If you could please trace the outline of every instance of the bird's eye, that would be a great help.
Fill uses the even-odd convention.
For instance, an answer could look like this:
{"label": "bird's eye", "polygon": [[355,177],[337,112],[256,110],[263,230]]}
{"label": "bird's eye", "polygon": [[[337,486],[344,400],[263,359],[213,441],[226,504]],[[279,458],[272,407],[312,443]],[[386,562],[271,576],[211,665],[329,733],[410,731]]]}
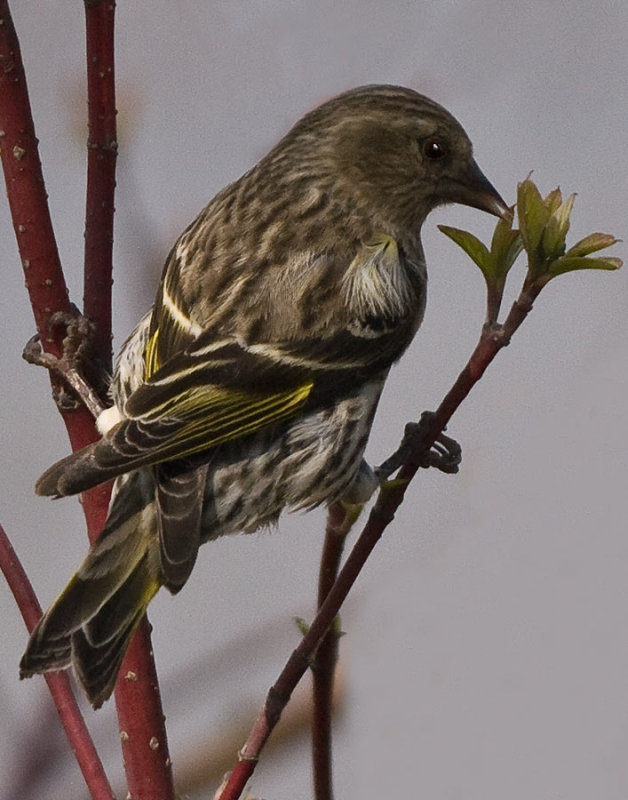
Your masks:
{"label": "bird's eye", "polygon": [[433,137],[426,140],[422,145],[422,151],[424,156],[432,160],[437,160],[447,155],[447,149],[442,140]]}

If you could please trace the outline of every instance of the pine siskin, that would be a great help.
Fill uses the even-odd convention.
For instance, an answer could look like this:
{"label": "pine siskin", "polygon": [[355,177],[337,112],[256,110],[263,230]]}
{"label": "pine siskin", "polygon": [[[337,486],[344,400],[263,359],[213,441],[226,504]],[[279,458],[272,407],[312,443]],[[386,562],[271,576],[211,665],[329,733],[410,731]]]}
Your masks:
{"label": "pine siskin", "polygon": [[54,464],[37,482],[38,495],[73,495],[115,477],[114,494],[105,528],[70,582],[33,631],[21,665],[21,677],[71,666],[95,708],[110,695],[131,636],[160,585],[179,592],[191,573],[200,543],[239,531],[248,533],[275,522],[284,508],[303,509],[345,498],[358,502],[368,499],[378,482],[362,456],[388,369],[405,351],[422,321],[426,294],[426,272],[419,231],[427,214],[438,205],[457,202],[503,216],[508,208],[473,160],[471,143],[459,123],[441,106],[407,88],[370,85],[345,93],[307,114],[258,165],[219,193],[183,233],[168,256],[154,306],[123,345],[111,384],[113,405],[97,419],[102,440]]}

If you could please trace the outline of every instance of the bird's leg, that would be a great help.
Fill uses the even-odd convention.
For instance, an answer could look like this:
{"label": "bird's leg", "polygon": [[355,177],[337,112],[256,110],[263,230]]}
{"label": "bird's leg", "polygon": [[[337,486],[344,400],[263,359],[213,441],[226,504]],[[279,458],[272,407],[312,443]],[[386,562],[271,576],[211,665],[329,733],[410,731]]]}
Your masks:
{"label": "bird's leg", "polygon": [[[412,422],[406,424],[402,441],[396,451],[380,465],[373,470],[380,483],[385,481],[420,449],[429,430],[434,413],[425,411],[418,423]],[[451,474],[457,473],[461,459],[461,446],[452,438],[440,433],[430,448],[421,458],[420,466],[425,468],[434,467],[446,473]]]}
{"label": "bird's leg", "polygon": [[[75,316],[58,312],[51,317],[50,328],[65,326],[65,335],[62,341],[63,354],[60,358],[43,351],[38,333],[27,342],[23,352],[23,358],[29,363],[44,367],[59,377],[69,385],[95,418],[104,410],[104,405],[98,395],[81,374],[80,366],[87,359],[93,336],[93,325],[84,315]],[[59,409],[64,412],[78,407],[79,402],[74,395],[60,385],[53,389],[53,396]]]}

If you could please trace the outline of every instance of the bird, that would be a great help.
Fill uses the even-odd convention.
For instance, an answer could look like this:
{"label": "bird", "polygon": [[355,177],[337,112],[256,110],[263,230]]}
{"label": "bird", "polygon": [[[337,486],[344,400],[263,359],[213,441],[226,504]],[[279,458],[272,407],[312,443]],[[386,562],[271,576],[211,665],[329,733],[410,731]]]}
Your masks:
{"label": "bird", "polygon": [[34,628],[20,664],[21,677],[70,667],[95,709],[110,697],[127,647],[153,596],[163,585],[174,595],[188,581],[200,544],[234,532],[250,533],[275,524],[283,510],[311,509],[337,502],[365,503],[381,481],[363,456],[379,399],[390,369],[408,347],[423,320],[428,278],[420,235],[425,216],[437,206],[457,202],[504,218],[510,209],[474,161],[471,142],[459,122],[439,104],[407,87],[371,84],[346,91],[306,113],[255,166],[216,195],[182,233],[167,256],[154,304],[121,347],[110,383],[111,404],[96,420],[101,439],[53,464],[36,482],[37,495],[59,497],[78,494],[111,479],[115,480],[106,524],[74,576]]}

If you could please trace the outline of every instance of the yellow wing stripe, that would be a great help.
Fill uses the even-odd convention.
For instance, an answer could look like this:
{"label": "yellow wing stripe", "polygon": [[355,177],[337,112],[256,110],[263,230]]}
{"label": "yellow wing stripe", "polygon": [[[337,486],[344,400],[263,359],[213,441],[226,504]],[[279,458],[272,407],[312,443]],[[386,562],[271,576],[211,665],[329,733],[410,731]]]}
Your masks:
{"label": "yellow wing stripe", "polygon": [[[271,424],[292,416],[309,394],[310,386],[306,392],[295,393],[291,396],[277,397],[273,403],[260,403],[251,405],[238,414],[236,409],[227,417],[221,417],[219,426],[211,425],[211,419],[199,426],[193,423],[185,427],[181,433],[181,437],[176,437],[180,444],[189,440],[190,446],[184,449],[183,455],[187,455],[234,440],[255,432]],[[199,443],[198,439],[199,435],[203,436]]]}
{"label": "yellow wing stripe", "polygon": [[145,347],[144,356],[144,380],[146,381],[156,372],[159,367],[158,358],[158,343],[159,329],[158,327],[148,340]]}
{"label": "yellow wing stripe", "polygon": [[[270,395],[236,392],[220,389],[214,386],[200,387],[191,391],[184,398],[180,395],[173,399],[172,410],[179,419],[190,419],[173,436],[152,452],[163,459],[185,457],[242,437],[275,423],[293,416],[306,401],[313,387],[312,381],[292,390]],[[163,416],[164,410],[163,404],[157,410],[156,419]],[[137,421],[142,423],[142,416]]]}

